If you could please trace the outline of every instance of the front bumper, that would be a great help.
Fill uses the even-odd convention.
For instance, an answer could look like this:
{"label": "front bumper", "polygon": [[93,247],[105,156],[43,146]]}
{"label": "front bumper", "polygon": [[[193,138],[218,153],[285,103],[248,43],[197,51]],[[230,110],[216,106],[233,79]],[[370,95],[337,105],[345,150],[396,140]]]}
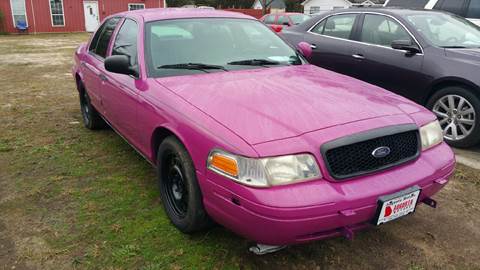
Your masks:
{"label": "front bumper", "polygon": [[211,217],[217,222],[248,239],[264,244],[277,245],[294,244],[343,235],[347,236],[354,231],[368,226],[376,213],[377,201],[380,196],[391,194],[416,185],[422,189],[419,202],[434,195],[447,183],[454,170],[455,162],[453,152],[445,143],[422,153],[416,161],[381,172],[347,181],[335,182],[324,180],[313,181],[286,186],[282,186],[265,189],[259,189],[243,186],[226,179],[210,171],[205,175],[197,173],[204,200],[204,206]]}

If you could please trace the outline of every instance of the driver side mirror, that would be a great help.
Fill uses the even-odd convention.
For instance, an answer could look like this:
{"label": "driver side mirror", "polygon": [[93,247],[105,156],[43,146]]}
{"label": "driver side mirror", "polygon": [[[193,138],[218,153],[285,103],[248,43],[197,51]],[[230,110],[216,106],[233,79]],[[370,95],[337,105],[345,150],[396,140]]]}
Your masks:
{"label": "driver side mirror", "polygon": [[416,44],[411,40],[395,40],[391,43],[391,47],[394,49],[399,50],[404,50],[408,52],[410,54],[416,54],[421,52],[421,51],[417,44]]}
{"label": "driver side mirror", "polygon": [[106,58],[104,64],[106,70],[110,72],[121,74],[130,75],[132,75],[136,77],[138,76],[138,72],[134,69],[131,66],[129,57],[125,55],[113,55]]}
{"label": "driver side mirror", "polygon": [[310,59],[312,54],[312,45],[306,42],[301,42],[299,43],[298,43],[297,47],[299,51],[305,58]]}

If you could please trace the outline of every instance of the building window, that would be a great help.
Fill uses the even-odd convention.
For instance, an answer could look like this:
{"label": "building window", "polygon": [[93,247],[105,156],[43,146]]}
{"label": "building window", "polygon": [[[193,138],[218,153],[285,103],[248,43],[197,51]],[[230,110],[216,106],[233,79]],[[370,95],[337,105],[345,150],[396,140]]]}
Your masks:
{"label": "building window", "polygon": [[65,22],[63,6],[63,0],[50,0],[50,8],[51,16],[52,26],[65,26]]}
{"label": "building window", "polygon": [[315,14],[320,12],[320,7],[318,6],[313,6],[311,7],[310,8],[310,14]]}
{"label": "building window", "polygon": [[14,20],[14,25],[16,28],[18,23],[23,24],[28,27],[26,12],[25,0],[10,0],[12,14],[13,22]]}
{"label": "building window", "polygon": [[128,9],[129,11],[136,10],[145,9],[145,4],[139,3],[140,4],[134,3],[136,4],[128,4]]}

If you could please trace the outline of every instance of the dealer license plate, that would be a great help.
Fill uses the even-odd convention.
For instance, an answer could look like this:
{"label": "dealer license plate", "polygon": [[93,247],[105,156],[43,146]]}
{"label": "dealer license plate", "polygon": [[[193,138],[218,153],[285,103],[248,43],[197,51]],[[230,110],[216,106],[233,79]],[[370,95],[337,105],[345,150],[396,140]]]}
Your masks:
{"label": "dealer license plate", "polygon": [[409,214],[415,211],[416,206],[421,190],[417,185],[413,187],[408,189],[397,193],[385,196],[379,198],[378,203],[377,215],[374,224],[379,225],[394,220]]}

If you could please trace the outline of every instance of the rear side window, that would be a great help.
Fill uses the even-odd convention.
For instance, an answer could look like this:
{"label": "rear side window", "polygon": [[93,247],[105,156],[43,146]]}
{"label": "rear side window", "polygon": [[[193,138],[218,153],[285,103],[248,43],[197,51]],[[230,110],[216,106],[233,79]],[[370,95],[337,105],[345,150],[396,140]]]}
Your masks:
{"label": "rear side window", "polygon": [[386,6],[391,7],[398,7],[417,8],[424,8],[429,1],[430,0],[390,0],[386,5]]}
{"label": "rear side window", "polygon": [[126,19],[117,34],[113,47],[112,51],[112,55],[126,55],[130,60],[130,65],[135,68],[137,67],[137,39],[138,27],[136,22],[130,19]]}
{"label": "rear side window", "polygon": [[469,18],[471,18],[480,19],[480,0],[470,0],[470,3],[467,9],[467,13],[466,17]]}
{"label": "rear side window", "polygon": [[266,24],[274,24],[275,20],[275,15],[269,15],[265,17],[264,22]]}
{"label": "rear side window", "polygon": [[360,38],[360,41],[367,43],[390,47],[393,41],[398,40],[411,40],[410,36],[403,27],[398,23],[390,18],[380,15],[374,15],[367,14],[365,17]]}
{"label": "rear side window", "polygon": [[312,32],[328,36],[346,39],[350,38],[357,14],[345,14],[343,15],[338,15],[329,17],[313,28]]}
{"label": "rear side window", "polygon": [[289,18],[286,16],[280,16],[278,20],[278,23],[276,23],[282,25],[288,23],[289,25]]}
{"label": "rear side window", "polygon": [[105,58],[110,40],[115,28],[118,23],[120,19],[119,17],[115,17],[107,20],[97,31],[90,45],[89,50],[102,58]]}
{"label": "rear side window", "polygon": [[439,0],[435,6],[434,5],[434,9],[441,10],[453,13],[459,15],[464,16],[463,12],[463,8],[465,4],[465,0]]}

